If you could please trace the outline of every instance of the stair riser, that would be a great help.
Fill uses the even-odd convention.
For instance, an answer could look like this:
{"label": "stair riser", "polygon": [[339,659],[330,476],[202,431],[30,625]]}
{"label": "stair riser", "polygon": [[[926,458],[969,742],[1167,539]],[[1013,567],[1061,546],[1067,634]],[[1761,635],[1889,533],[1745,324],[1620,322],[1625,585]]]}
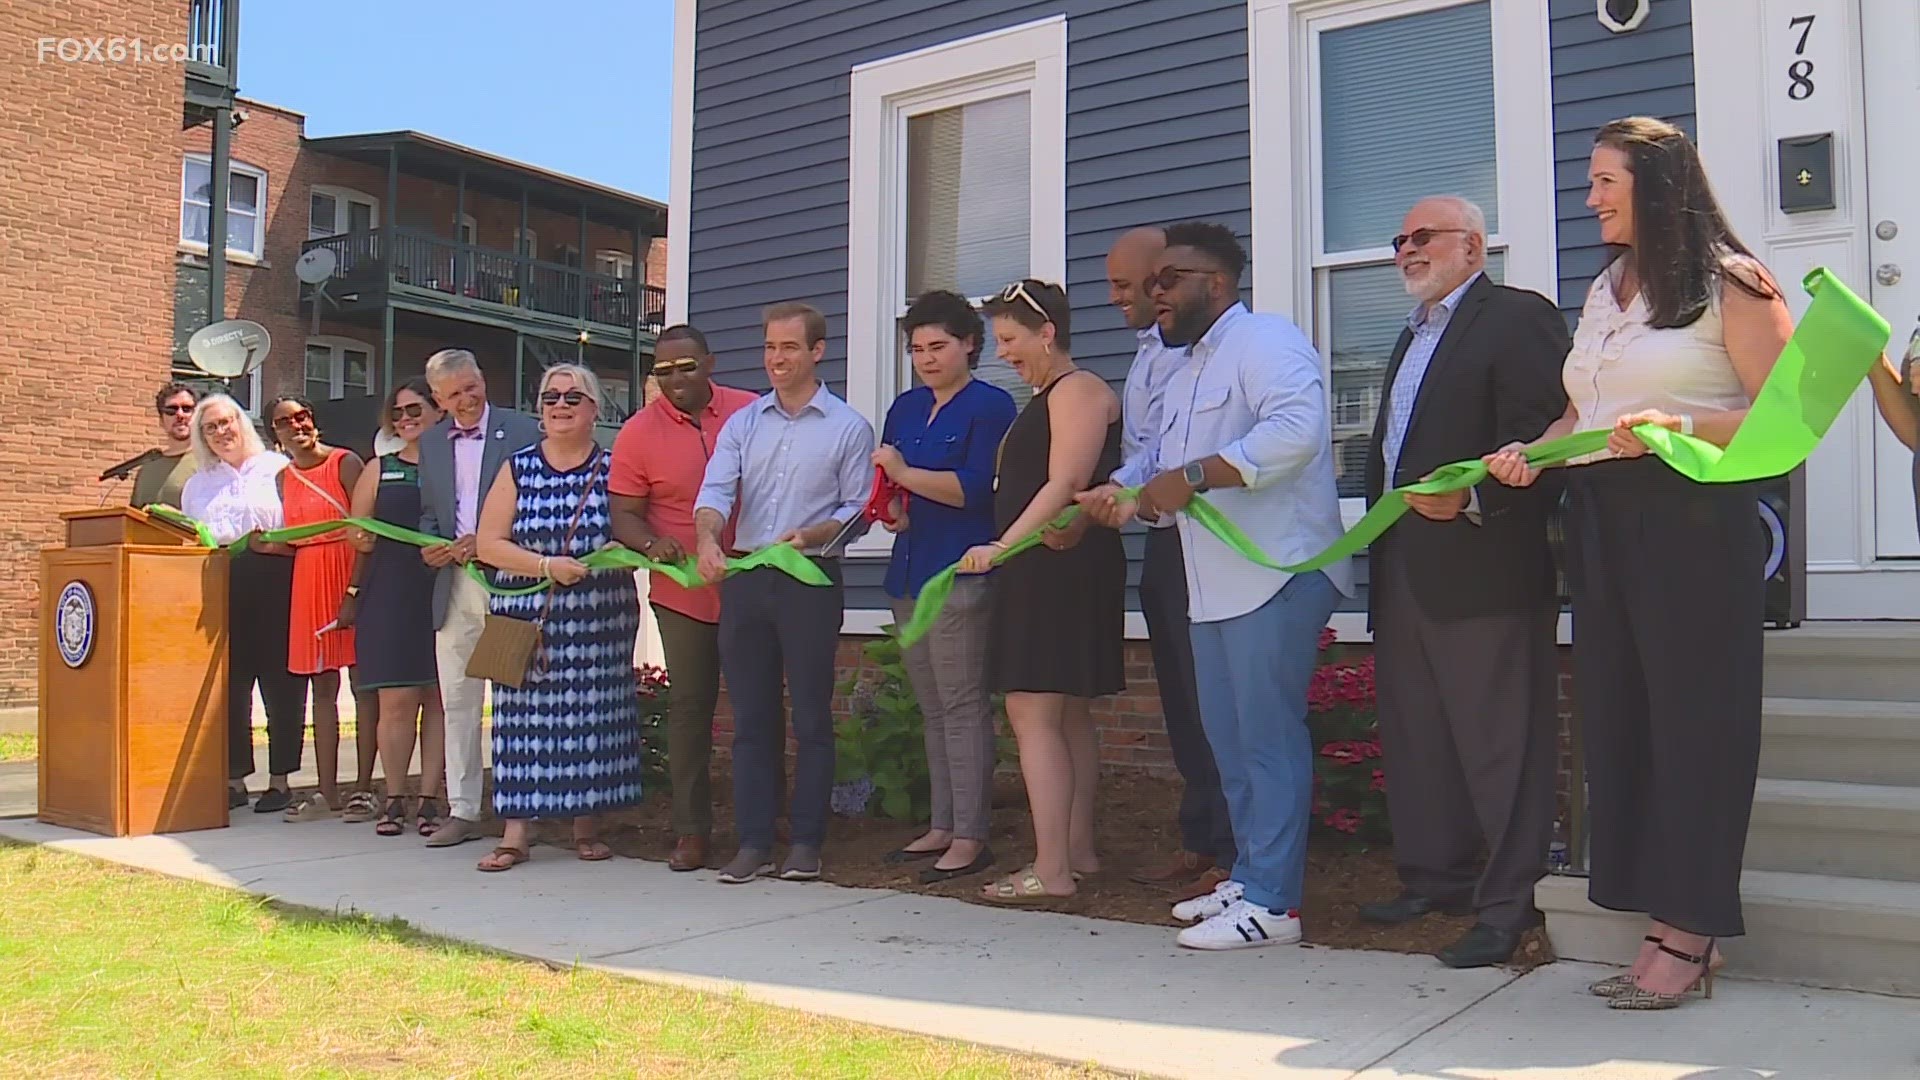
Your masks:
{"label": "stair riser", "polygon": [[1770,697],[1884,701],[1920,701],[1920,668],[1911,657],[1900,659],[1879,656],[1809,655],[1770,653],[1764,663],[1764,693]]}
{"label": "stair riser", "polygon": [[1800,734],[1786,735],[1770,730],[1763,732],[1759,774],[1762,778],[1829,781],[1885,785],[1920,786],[1920,740],[1822,738]]}
{"label": "stair riser", "polygon": [[[1822,807],[1818,813],[1831,819],[1825,822],[1809,821],[1817,815],[1805,807],[1767,807],[1756,805],[1745,851],[1744,865],[1750,869],[1886,880],[1920,882],[1920,822],[1910,822],[1896,831],[1879,831],[1888,822],[1884,815],[1842,814]],[[1875,824],[1861,828],[1869,820]]]}

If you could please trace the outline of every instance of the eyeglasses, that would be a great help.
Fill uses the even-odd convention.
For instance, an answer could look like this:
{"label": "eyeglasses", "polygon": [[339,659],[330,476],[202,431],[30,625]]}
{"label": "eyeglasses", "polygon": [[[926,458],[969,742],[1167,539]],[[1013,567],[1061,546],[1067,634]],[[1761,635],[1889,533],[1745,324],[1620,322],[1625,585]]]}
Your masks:
{"label": "eyeglasses", "polygon": [[1409,241],[1417,249],[1423,249],[1435,236],[1443,234],[1467,234],[1470,230],[1459,228],[1421,228],[1410,233],[1395,236],[1392,240],[1392,248],[1397,254]]}
{"label": "eyeglasses", "polygon": [[308,410],[303,409],[296,412],[274,418],[272,423],[275,428],[292,428],[298,425],[309,424],[313,421],[313,414]]}
{"label": "eyeglasses", "polygon": [[1150,275],[1144,280],[1144,286],[1149,290],[1170,290],[1176,286],[1182,278],[1188,275],[1213,273],[1214,271],[1202,268],[1190,268],[1169,265]]}
{"label": "eyeglasses", "polygon": [[1003,303],[1012,303],[1017,299],[1023,301],[1046,321],[1052,321],[1048,312],[1027,290],[1023,281],[1016,281],[1005,288],[999,296],[999,300]]}
{"label": "eyeglasses", "polygon": [[395,421],[405,418],[417,419],[422,417],[425,412],[425,405],[416,402],[404,405],[397,405],[390,409],[390,418]]}
{"label": "eyeglasses", "polygon": [[577,389],[563,391],[547,390],[540,395],[540,403],[544,406],[551,406],[559,404],[563,401],[569,406],[577,406],[590,399],[587,393]]}
{"label": "eyeglasses", "polygon": [[161,416],[174,415],[191,415],[197,406],[190,404],[182,405],[176,404],[160,405],[159,412]]}
{"label": "eyeglasses", "polygon": [[204,420],[201,425],[202,433],[209,435],[215,435],[238,426],[239,422],[237,417],[229,415],[223,415]]}
{"label": "eyeglasses", "polygon": [[667,361],[656,363],[651,371],[657,378],[679,373],[692,373],[698,369],[699,361],[695,358],[689,357],[674,361]]}

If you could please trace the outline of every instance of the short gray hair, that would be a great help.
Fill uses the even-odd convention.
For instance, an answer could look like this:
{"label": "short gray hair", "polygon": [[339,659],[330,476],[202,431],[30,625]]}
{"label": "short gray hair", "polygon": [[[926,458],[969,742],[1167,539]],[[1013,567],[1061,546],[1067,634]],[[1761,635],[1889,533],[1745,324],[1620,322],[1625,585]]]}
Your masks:
{"label": "short gray hair", "polygon": [[226,409],[235,415],[241,429],[242,443],[247,459],[266,451],[265,446],[251,418],[233,397],[216,391],[201,399],[197,404],[191,417],[190,444],[197,469],[204,469],[221,460],[208,443],[202,427],[208,412]]}
{"label": "short gray hair", "polygon": [[1436,202],[1450,206],[1464,219],[1465,227],[1484,241],[1487,237],[1487,227],[1485,213],[1475,202],[1458,195],[1441,195],[1422,200]]}
{"label": "short gray hair", "polygon": [[570,376],[581,390],[588,394],[597,412],[605,411],[605,401],[600,380],[590,368],[576,363],[560,363],[547,368],[543,371],[536,393],[536,406],[538,402],[538,396],[545,393],[553,379],[562,375]]}
{"label": "short gray hair", "polygon": [[474,354],[464,349],[449,348],[440,350],[428,358],[425,364],[424,373],[430,383],[461,372],[470,370],[477,374],[482,372]]}

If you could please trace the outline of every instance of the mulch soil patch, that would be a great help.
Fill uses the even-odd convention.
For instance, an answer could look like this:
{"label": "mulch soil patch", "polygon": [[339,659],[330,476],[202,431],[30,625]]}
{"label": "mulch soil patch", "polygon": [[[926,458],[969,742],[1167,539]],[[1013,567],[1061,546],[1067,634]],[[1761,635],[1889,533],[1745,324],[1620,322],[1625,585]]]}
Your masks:
{"label": "mulch soil patch", "polygon": [[[1136,771],[1110,771],[1101,779],[1096,836],[1103,862],[1101,872],[1084,878],[1076,895],[1044,910],[1172,928],[1183,925],[1170,916],[1171,894],[1127,880],[1139,867],[1160,864],[1178,846],[1176,816],[1181,788],[1179,778]],[[1373,926],[1357,919],[1359,904],[1395,896],[1400,888],[1390,851],[1346,849],[1316,840],[1309,850],[1302,917],[1305,940],[1309,945],[1430,954],[1453,942],[1472,925],[1473,919],[1436,914],[1396,927]],[[888,867],[881,858],[921,834],[923,827],[880,819],[833,816],[823,858],[823,880],[833,884],[927,894],[986,904],[978,895],[980,886],[1027,865],[1034,855],[1025,792],[1018,776],[1003,774],[997,779],[991,846],[998,860],[984,873],[926,886],[916,878],[924,863]],[[607,815],[599,833],[616,855],[665,862],[674,844],[668,794],[649,795],[643,806]],[[709,868],[719,868],[733,853],[729,763],[717,756],[714,766],[715,821]],[[1543,932],[1530,932],[1508,967],[1525,971],[1553,959]],[[539,842],[571,850],[569,825],[551,820],[538,825]],[[490,819],[485,829],[498,836],[502,823]],[[780,831],[783,855],[787,823],[781,821]]]}

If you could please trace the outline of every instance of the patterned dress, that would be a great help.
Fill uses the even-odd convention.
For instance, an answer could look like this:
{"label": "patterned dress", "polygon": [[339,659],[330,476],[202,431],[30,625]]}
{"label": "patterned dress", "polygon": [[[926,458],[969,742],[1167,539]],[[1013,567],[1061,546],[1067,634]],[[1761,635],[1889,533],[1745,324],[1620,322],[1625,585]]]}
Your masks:
{"label": "patterned dress", "polygon": [[[493,685],[494,812],[501,818],[567,817],[602,813],[637,804],[641,798],[640,718],[632,660],[640,619],[635,578],[629,571],[593,573],[572,587],[554,587],[543,630],[542,655],[520,688]],[[564,471],[553,468],[537,442],[508,459],[518,496],[511,539],[524,550],[548,556],[582,556],[611,541],[606,451],[598,448],[580,467]],[[524,596],[494,596],[490,601],[493,614],[539,620],[549,597],[543,592]],[[533,584],[533,579],[502,573],[496,583],[509,589]],[[583,496],[587,500],[569,544],[561,545]]]}

